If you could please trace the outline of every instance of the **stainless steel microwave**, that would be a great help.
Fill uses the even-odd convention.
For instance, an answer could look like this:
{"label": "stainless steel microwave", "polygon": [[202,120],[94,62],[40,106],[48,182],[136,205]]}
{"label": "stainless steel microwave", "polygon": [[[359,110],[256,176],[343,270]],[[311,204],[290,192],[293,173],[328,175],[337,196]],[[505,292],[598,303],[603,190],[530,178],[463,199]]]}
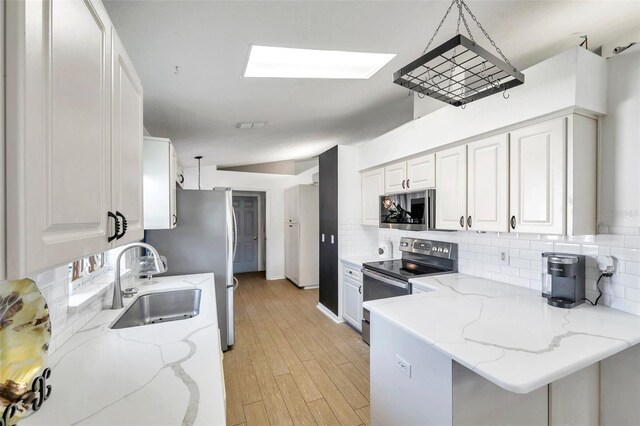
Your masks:
{"label": "stainless steel microwave", "polygon": [[404,193],[383,195],[379,197],[379,210],[380,214],[379,227],[397,229],[418,231],[431,230],[435,230],[436,224],[436,204],[435,200],[436,192],[434,188],[426,190]]}

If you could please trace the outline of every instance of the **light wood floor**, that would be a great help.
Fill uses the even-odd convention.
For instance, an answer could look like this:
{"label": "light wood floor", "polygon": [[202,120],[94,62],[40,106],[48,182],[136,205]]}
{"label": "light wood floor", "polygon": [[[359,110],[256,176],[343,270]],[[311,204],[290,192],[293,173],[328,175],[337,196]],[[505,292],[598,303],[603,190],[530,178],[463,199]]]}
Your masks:
{"label": "light wood floor", "polygon": [[235,313],[236,341],[233,349],[224,354],[224,366],[227,397],[227,425],[312,425],[316,424],[337,425],[369,425],[369,350],[355,331],[345,324],[337,325],[317,310],[318,290],[301,290],[287,280],[266,281],[262,273],[238,274],[239,284],[235,294]]}

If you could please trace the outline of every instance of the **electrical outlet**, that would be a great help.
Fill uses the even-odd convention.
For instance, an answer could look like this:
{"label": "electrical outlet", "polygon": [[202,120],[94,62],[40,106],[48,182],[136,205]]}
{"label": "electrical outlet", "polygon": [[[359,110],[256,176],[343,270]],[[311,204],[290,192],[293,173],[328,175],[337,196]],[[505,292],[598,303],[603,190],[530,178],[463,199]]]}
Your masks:
{"label": "electrical outlet", "polygon": [[410,378],[411,376],[411,364],[396,354],[396,364],[399,369],[407,376]]}
{"label": "electrical outlet", "polygon": [[499,263],[503,265],[509,265],[509,252],[506,250],[499,252]]}

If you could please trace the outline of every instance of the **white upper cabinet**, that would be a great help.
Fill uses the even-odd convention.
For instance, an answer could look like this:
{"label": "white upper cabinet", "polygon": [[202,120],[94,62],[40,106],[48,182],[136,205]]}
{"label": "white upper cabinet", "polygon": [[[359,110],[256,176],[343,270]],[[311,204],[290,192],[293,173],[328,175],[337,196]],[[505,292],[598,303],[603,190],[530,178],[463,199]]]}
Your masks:
{"label": "white upper cabinet", "polygon": [[509,204],[509,137],[507,133],[474,142],[467,145],[468,165],[468,179],[467,226],[468,230],[503,232],[508,232]]}
{"label": "white upper cabinet", "polygon": [[436,153],[436,228],[444,230],[462,230],[466,229],[467,206],[467,146],[463,145]]}
{"label": "white upper cabinet", "polygon": [[510,222],[511,232],[520,232],[550,234],[565,234],[566,191],[566,118],[560,118],[516,130],[511,133],[510,172]]}
{"label": "white upper cabinet", "polygon": [[406,191],[406,164],[407,163],[403,162],[384,167],[385,174],[384,178],[385,182],[385,193],[395,193],[402,192]]}
{"label": "white upper cabinet", "polygon": [[431,154],[412,159],[406,162],[407,177],[406,186],[409,191],[425,189],[431,188],[435,188],[435,154]]}
{"label": "white upper cabinet", "polygon": [[176,157],[174,148],[170,140],[165,138],[144,137],[144,158],[143,162],[144,176],[144,229],[172,229],[176,227],[178,220],[176,209],[176,191],[175,168]]}
{"label": "white upper cabinet", "polygon": [[411,159],[407,161],[389,165],[384,168],[384,193],[395,193],[415,191],[435,187],[435,153]]}
{"label": "white upper cabinet", "polygon": [[122,229],[117,238],[119,245],[139,240],[144,238],[143,189],[143,94],[141,82],[136,73],[117,34],[113,30],[112,45],[113,68],[112,101],[112,163],[113,201],[112,208],[121,221]]}
{"label": "white upper cabinet", "polygon": [[141,161],[142,127],[142,89],[132,67],[128,76],[120,72],[116,58],[125,56],[119,43],[112,49],[113,31],[108,15],[99,0],[34,1],[6,2],[7,176],[7,242],[7,279],[16,279],[79,258],[104,251],[127,240],[111,240],[115,235],[115,209],[128,219],[128,236],[140,238],[142,226]]}
{"label": "white upper cabinet", "polygon": [[385,168],[379,168],[361,174],[361,189],[362,193],[361,198],[362,203],[361,210],[362,218],[361,223],[364,225],[378,226],[380,213],[379,208],[379,196],[384,195],[385,189],[384,181],[385,183]]}
{"label": "white upper cabinet", "polygon": [[110,247],[107,238],[114,227],[107,214],[111,207],[110,135],[111,51],[111,24],[100,2],[86,1],[39,1],[7,2],[7,105],[7,141],[7,176],[12,176],[7,182],[7,227],[9,244],[7,254],[8,278],[22,278],[30,273],[92,253],[103,251]]}
{"label": "white upper cabinet", "polygon": [[294,187],[287,188],[284,193],[285,209],[285,223],[298,223],[299,205],[299,186],[292,186]]}

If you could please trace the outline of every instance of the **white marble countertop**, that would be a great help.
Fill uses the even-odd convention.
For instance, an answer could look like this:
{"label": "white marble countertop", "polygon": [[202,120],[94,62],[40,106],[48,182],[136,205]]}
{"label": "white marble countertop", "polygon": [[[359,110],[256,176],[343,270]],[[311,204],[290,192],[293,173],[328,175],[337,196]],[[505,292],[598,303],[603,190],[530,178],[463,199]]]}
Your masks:
{"label": "white marble countertop", "polygon": [[372,312],[372,326],[375,326],[375,316],[380,316],[429,344],[454,360],[503,388],[516,393],[527,393],[608,357],[640,342],[640,317],[603,306],[594,307],[586,303],[572,309],[553,308],[536,291],[463,274],[449,274],[412,280],[434,291],[367,302],[363,305]]}
{"label": "white marble countertop", "polygon": [[381,260],[385,260],[387,259],[382,259],[376,254],[371,254],[369,255],[349,255],[341,257],[341,261],[358,267],[361,267],[363,263],[379,261]]}
{"label": "white marble countertop", "polygon": [[[48,363],[52,370],[51,380],[52,394],[39,411],[22,420],[20,425],[198,425],[224,425],[226,420],[224,387],[215,296],[212,273],[192,275],[154,278],[150,285],[145,280],[134,284],[140,289],[139,295],[151,292],[190,288],[202,288],[200,314],[185,320],[114,330],[108,328],[124,310],[103,310],[51,356]],[[136,299],[125,299],[125,309]]]}

